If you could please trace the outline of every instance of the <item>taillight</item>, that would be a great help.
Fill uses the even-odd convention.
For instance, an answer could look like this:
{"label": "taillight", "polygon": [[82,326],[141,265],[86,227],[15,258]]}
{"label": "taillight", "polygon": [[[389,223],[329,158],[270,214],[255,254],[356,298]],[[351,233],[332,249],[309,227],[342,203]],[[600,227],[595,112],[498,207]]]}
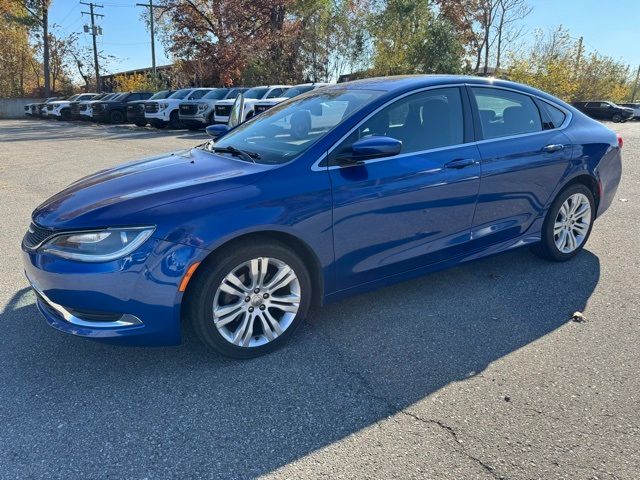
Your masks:
{"label": "taillight", "polygon": [[617,134],[617,139],[619,148],[622,149],[624,144],[624,142],[622,136],[619,134]]}

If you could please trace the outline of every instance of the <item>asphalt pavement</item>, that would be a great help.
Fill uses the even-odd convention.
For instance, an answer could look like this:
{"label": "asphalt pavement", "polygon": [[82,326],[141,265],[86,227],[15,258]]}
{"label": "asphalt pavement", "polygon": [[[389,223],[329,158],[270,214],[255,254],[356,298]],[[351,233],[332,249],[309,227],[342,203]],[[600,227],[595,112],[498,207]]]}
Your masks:
{"label": "asphalt pavement", "polygon": [[[65,335],[48,327],[36,308],[21,267],[20,244],[34,206],[81,176],[125,161],[199,144],[207,137],[203,133],[30,120],[0,120],[0,252],[5,260],[0,267],[0,479],[10,479],[325,478],[530,479],[640,479],[640,122],[609,126],[624,135],[623,179],[611,209],[596,222],[586,250],[567,264],[547,263],[524,249],[469,264],[353,298],[313,312],[288,345],[274,354],[249,361],[233,361],[210,352],[187,331],[182,346],[167,348],[132,348],[108,346]],[[575,311],[583,312],[585,322],[571,321]]]}

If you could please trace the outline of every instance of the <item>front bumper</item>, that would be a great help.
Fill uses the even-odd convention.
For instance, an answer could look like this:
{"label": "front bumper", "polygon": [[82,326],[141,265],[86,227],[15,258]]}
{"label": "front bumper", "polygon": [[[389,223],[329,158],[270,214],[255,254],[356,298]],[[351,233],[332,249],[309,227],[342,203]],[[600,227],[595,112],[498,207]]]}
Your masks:
{"label": "front bumper", "polygon": [[116,344],[143,346],[176,345],[180,343],[180,309],[183,294],[179,290],[179,286],[188,268],[203,255],[203,250],[151,238],[130,256],[112,262],[96,263],[87,263],[68,260],[47,254],[23,250],[25,273],[36,294],[38,307],[50,326],[66,333]]}
{"label": "front bumper", "polygon": [[103,111],[97,112],[93,112],[92,115],[92,120],[99,123],[108,123],[110,120],[110,111],[104,110]]}
{"label": "front bumper", "polygon": [[145,118],[149,121],[153,120],[156,121],[168,122],[170,119],[170,115],[173,110],[167,108],[158,112],[153,113],[145,112]]}
{"label": "front bumper", "polygon": [[183,115],[181,114],[179,118],[182,124],[187,127],[195,127],[202,128],[206,127],[209,123],[207,118],[204,114],[196,115]]}
{"label": "front bumper", "polygon": [[144,122],[146,123],[147,121],[145,117],[144,112],[134,111],[127,110],[126,115],[126,119],[128,122],[135,123],[140,123]]}

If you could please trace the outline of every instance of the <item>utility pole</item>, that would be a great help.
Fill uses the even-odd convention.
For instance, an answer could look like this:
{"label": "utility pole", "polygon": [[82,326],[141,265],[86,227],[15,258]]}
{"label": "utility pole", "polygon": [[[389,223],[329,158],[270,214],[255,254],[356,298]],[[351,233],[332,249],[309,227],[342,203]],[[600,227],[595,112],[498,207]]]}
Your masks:
{"label": "utility pole", "polygon": [[[99,27],[96,26],[94,17],[104,17],[104,15],[94,13],[94,8],[104,8],[103,5],[99,5],[92,2],[87,3],[87,2],[80,1],[80,4],[86,5],[90,7],[90,12],[82,12],[80,13],[90,15],[91,19],[91,32],[93,39],[93,44],[94,62],[96,82],[96,91],[99,92],[100,90],[100,77],[99,68],[97,47],[96,40],[97,35],[101,34],[101,28],[99,32]],[[85,29],[86,32],[86,26]]]}
{"label": "utility pole", "polygon": [[635,101],[636,93],[637,91],[640,78],[640,66],[639,64],[638,68],[634,85],[631,101],[633,104]]}
{"label": "utility pole", "polygon": [[154,8],[159,8],[159,6],[153,4],[153,0],[149,0],[149,4],[137,3],[136,6],[147,8],[149,9],[150,32],[151,38],[151,44],[152,66],[152,74],[154,79],[156,79],[156,69],[155,46],[154,23]]}

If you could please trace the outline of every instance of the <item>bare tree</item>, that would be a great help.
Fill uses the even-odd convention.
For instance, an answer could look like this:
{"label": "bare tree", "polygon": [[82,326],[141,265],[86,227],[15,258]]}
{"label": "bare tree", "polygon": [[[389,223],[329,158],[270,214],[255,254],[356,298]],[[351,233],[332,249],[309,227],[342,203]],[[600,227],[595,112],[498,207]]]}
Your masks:
{"label": "bare tree", "polygon": [[496,52],[496,64],[495,68],[496,72],[500,70],[503,45],[503,39],[508,43],[513,42],[522,35],[524,26],[518,26],[517,23],[527,17],[533,9],[527,5],[526,0],[498,0],[496,17],[497,15],[496,34],[497,41]]}

